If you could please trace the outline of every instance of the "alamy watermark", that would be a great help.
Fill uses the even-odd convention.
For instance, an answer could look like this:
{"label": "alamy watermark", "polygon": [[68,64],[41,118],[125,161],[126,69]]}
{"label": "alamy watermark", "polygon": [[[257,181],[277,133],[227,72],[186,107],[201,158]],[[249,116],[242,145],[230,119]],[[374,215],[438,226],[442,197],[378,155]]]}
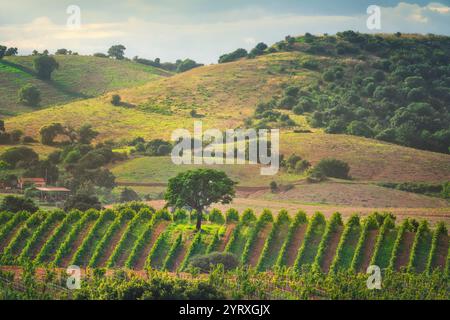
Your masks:
{"label": "alamy watermark", "polygon": [[209,165],[218,164],[262,164],[260,171],[261,175],[274,175],[278,172],[280,163],[279,146],[279,129],[228,129],[223,132],[218,129],[208,129],[203,132],[203,126],[201,121],[195,121],[193,135],[186,129],[177,129],[173,131],[171,138],[176,143],[172,150],[171,154],[172,162],[177,165],[186,164],[205,164]]}
{"label": "alamy watermark", "polygon": [[366,21],[366,25],[369,30],[380,30],[381,28],[381,9],[379,6],[375,5],[370,5],[367,9],[367,11],[366,11],[369,16]]}

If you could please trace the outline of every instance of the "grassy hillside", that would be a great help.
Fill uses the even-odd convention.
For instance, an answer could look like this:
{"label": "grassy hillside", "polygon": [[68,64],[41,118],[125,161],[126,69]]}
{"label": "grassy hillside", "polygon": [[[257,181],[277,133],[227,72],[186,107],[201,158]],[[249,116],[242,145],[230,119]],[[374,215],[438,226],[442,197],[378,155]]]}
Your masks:
{"label": "grassy hillside", "polygon": [[36,78],[33,66],[33,56],[18,56],[6,57],[0,61],[0,93],[3,99],[0,114],[7,116],[35,110],[17,103],[17,92],[24,84],[33,84],[41,90],[42,101],[41,108],[46,106],[66,103],[78,99],[97,96],[109,91],[143,84],[156,79],[171,75],[167,71],[144,65],[127,61],[119,61],[111,59],[90,56],[56,55],[55,58],[59,64],[59,69],[52,74],[52,81],[43,81]]}

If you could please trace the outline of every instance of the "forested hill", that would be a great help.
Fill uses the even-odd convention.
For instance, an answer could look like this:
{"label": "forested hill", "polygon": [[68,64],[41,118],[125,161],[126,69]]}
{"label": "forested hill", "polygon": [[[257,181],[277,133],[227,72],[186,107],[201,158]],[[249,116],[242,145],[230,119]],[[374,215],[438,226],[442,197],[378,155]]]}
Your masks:
{"label": "forested hill", "polygon": [[306,114],[311,126],[324,128],[327,133],[343,133],[374,138],[407,146],[440,152],[448,153],[450,144],[450,37],[427,35],[404,35],[399,33],[388,35],[371,35],[347,31],[333,35],[315,36],[307,33],[303,36],[286,38],[270,47],[260,43],[249,53],[242,49],[221,56],[218,63],[223,63],[277,52],[294,51],[305,53],[308,57],[292,64],[300,63],[302,67],[318,74],[316,80],[305,83],[287,83],[282,95],[278,95],[257,106],[255,117],[263,126],[267,126],[280,115],[275,109],[288,109],[297,114]]}

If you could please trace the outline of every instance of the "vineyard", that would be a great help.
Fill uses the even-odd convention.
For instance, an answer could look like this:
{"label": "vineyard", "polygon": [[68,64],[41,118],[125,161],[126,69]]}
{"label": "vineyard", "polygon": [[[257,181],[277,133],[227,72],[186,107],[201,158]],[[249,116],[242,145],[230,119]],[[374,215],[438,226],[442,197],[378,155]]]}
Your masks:
{"label": "vineyard", "polygon": [[215,252],[224,252],[234,255],[241,264],[251,266],[258,272],[287,268],[300,271],[308,268],[325,273],[341,271],[353,271],[364,274],[369,265],[377,265],[383,270],[402,271],[416,273],[430,273],[436,269],[448,272],[449,264],[449,239],[445,223],[439,223],[432,229],[426,221],[405,220],[400,224],[395,224],[395,217],[390,214],[375,213],[363,219],[355,215],[344,221],[339,213],[334,213],[328,221],[320,211],[309,217],[301,211],[291,216],[284,210],[275,215],[265,209],[258,217],[250,208],[240,214],[233,208],[224,213],[216,209],[205,215],[201,232],[195,232],[196,213],[177,210],[172,214],[165,210],[156,211],[144,205],[136,204],[100,211],[91,209],[85,212],[75,210],[68,213],[61,211],[39,211],[33,214],[25,212],[14,213],[0,212],[0,263],[4,266],[24,265],[27,261],[38,267],[54,266],[63,268],[73,264],[85,268],[97,268],[142,270],[153,269],[174,272],[186,272],[191,270],[191,262],[194,257]]}

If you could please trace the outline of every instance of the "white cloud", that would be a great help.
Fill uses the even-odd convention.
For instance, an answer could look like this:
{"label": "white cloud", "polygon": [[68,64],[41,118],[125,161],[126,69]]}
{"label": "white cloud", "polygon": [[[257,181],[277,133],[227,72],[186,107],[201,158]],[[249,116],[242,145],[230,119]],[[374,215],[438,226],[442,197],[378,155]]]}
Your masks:
{"label": "white cloud", "polygon": [[[41,50],[46,49],[52,51],[64,47],[83,54],[91,54],[95,52],[105,52],[111,44],[122,43],[128,48],[126,52],[129,57],[136,55],[151,58],[159,57],[164,61],[173,61],[178,58],[189,57],[204,63],[216,62],[218,57],[222,54],[243,46],[248,50],[258,42],[262,41],[268,44],[281,40],[287,35],[298,35],[307,32],[316,34],[329,33],[351,29],[363,32],[373,32],[366,28],[367,15],[363,11],[361,15],[347,16],[276,14],[258,11],[256,15],[243,15],[238,12],[228,12],[213,21],[203,22],[191,22],[174,20],[167,20],[163,22],[129,17],[123,21],[83,24],[79,30],[71,30],[64,24],[56,23],[46,16],[39,17],[26,24],[13,24],[0,26],[0,44],[19,47],[19,53],[28,53],[35,49]],[[394,7],[381,7],[382,29],[375,32],[400,32],[450,34],[450,7],[437,3],[430,3],[424,7],[416,4],[399,3]],[[135,1],[139,0],[130,0],[131,5]]]}

